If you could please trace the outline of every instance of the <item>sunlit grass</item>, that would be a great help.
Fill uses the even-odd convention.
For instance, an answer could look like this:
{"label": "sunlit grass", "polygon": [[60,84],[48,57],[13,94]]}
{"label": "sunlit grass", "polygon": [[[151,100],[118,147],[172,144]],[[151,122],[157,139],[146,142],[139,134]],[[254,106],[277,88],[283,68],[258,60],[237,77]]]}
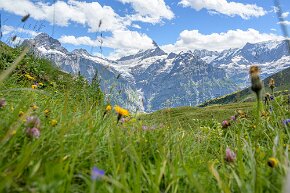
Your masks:
{"label": "sunlit grass", "polygon": [[[289,160],[288,152],[290,143],[289,138],[289,125],[284,125],[282,121],[290,117],[286,97],[280,96],[271,101],[268,106],[264,106],[258,123],[255,111],[255,103],[239,103],[227,105],[219,105],[203,108],[197,108],[185,107],[173,109],[165,109],[149,115],[138,115],[130,114],[131,119],[117,122],[119,114],[129,115],[125,109],[116,113],[113,108],[104,105],[102,93],[93,85],[89,85],[80,77],[72,77],[55,69],[47,61],[36,59],[30,56],[24,58],[9,77],[0,86],[0,98],[5,98],[6,104],[0,111],[0,192],[151,192],[262,192],[281,192]],[[27,127],[26,119],[30,116],[36,116],[40,119],[39,138],[28,136],[26,131]],[[8,57],[17,58],[19,52],[13,50],[5,51],[1,52],[3,64]],[[227,120],[232,124],[226,128],[222,128],[222,120]],[[236,120],[229,119],[241,111],[245,112],[244,116],[239,115]],[[232,151],[231,158],[225,156],[228,147]],[[31,85],[40,85],[40,81],[43,85],[32,90]],[[1,73],[7,67],[1,67]]]}

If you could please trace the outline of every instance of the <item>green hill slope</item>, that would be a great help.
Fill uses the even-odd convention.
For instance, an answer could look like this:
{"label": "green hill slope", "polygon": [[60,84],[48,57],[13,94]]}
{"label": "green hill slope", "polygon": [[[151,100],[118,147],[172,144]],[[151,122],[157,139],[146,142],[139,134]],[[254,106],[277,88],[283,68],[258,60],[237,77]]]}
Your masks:
{"label": "green hill slope", "polygon": [[[271,76],[263,80],[265,86],[264,89],[264,93],[271,93],[271,91],[268,85],[270,79],[273,78],[275,81],[276,88],[275,89],[275,95],[284,94],[282,95],[287,95],[289,93],[290,87],[290,68],[288,68]],[[207,101],[200,105],[198,105],[202,107],[211,105],[216,104],[226,104],[230,103],[248,101],[252,101],[255,99],[255,95],[253,93],[250,88],[246,88],[246,89],[239,91],[223,96]]]}

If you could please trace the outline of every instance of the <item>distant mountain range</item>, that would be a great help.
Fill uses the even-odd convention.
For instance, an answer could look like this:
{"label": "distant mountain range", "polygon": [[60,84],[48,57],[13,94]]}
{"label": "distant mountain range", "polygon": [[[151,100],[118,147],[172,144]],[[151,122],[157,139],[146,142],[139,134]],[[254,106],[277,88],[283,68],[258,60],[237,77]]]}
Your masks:
{"label": "distant mountain range", "polygon": [[248,76],[248,72],[249,66],[254,64],[260,66],[262,70],[262,77],[265,78],[274,73],[290,67],[290,57],[286,41],[270,41],[253,44],[247,43],[243,48],[231,49],[220,52],[204,50],[191,50],[178,53],[166,53],[153,41],[154,48],[147,50],[141,50],[134,55],[126,56],[114,61],[91,55],[85,50],[79,49],[69,52],[56,40],[46,34],[43,33],[30,40],[25,40],[24,43],[30,45],[36,55],[50,60],[64,71],[74,74],[81,74],[90,81],[96,73],[101,81],[101,86],[103,91],[111,102],[120,104],[132,110],[136,110],[150,112],[166,107],[189,106],[194,106],[200,104],[209,99],[224,95],[245,87],[249,85]]}

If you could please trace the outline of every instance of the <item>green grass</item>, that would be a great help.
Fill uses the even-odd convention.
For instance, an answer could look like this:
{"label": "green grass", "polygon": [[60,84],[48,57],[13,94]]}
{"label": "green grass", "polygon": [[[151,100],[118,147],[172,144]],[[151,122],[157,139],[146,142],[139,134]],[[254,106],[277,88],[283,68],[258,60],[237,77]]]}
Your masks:
{"label": "green grass", "polygon": [[[47,62],[27,55],[8,78],[0,84],[0,98],[5,98],[7,102],[6,106],[0,110],[0,192],[133,192],[235,192],[281,192],[289,160],[288,152],[289,148],[289,126],[285,127],[280,121],[290,117],[289,110],[285,99],[281,96],[270,102],[274,111],[259,118],[258,125],[256,120],[254,103],[241,103],[198,108],[185,107],[173,109],[166,109],[147,115],[131,115],[131,120],[123,124],[116,124],[117,116],[112,110],[103,117],[105,108],[103,96],[99,89],[98,84],[89,85],[80,77],[73,77],[61,72]],[[25,118],[31,115],[37,116],[41,119],[40,138],[36,139],[27,137],[25,131]],[[1,66],[0,73],[7,69],[19,54],[21,50],[15,50],[2,45],[5,48],[0,51]],[[239,118],[226,129],[222,128],[221,121],[235,114],[239,108],[248,113],[247,118]],[[97,180],[91,180],[91,169],[95,166],[105,171],[105,176]],[[225,161],[225,151],[227,147],[235,151],[237,156],[233,164]],[[267,164],[269,157],[275,157],[279,162],[277,166],[271,169]],[[37,82],[44,82],[44,88],[31,89],[31,85]],[[36,79],[33,81],[24,76],[28,73]],[[50,123],[54,118],[59,123],[54,127]],[[39,107],[35,110],[31,109],[32,104]],[[47,117],[44,112],[47,108],[50,112]],[[19,111],[25,112],[23,116],[19,117]],[[151,128],[144,131],[144,126]],[[265,111],[270,107],[263,107]]]}

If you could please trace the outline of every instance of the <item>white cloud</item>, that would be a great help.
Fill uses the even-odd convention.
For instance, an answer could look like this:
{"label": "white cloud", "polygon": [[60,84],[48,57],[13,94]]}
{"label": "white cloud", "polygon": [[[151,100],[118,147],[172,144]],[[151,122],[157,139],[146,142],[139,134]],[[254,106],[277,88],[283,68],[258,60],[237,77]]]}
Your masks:
{"label": "white cloud", "polygon": [[23,35],[25,34],[31,36],[29,37],[34,37],[39,34],[39,33],[32,30],[26,29],[23,28],[10,26],[5,25],[3,26],[2,27],[2,31],[3,35],[7,35],[12,34],[16,35],[20,34],[18,35]]}
{"label": "white cloud", "polygon": [[117,14],[114,11],[110,6],[102,6],[97,2],[92,2],[90,3],[73,0],[68,0],[67,2],[61,1],[57,1],[55,4],[43,3],[39,1],[37,2],[33,2],[29,0],[13,0],[13,2],[5,0],[0,0],[0,8],[6,11],[13,13],[17,15],[23,16],[29,13],[34,20],[45,20],[51,23],[55,22],[58,26],[68,26],[71,22],[75,22],[89,27],[89,31],[93,32],[97,31],[99,25],[99,21],[102,20],[101,30],[106,31],[110,31],[118,29],[124,29],[126,25],[130,25],[130,21],[126,21]]}
{"label": "white cloud", "polygon": [[125,4],[126,3],[130,3],[135,11],[137,13],[133,15],[129,15],[128,18],[133,21],[139,21],[156,24],[154,23],[160,23],[163,19],[167,19],[170,20],[174,18],[174,14],[171,10],[169,6],[163,1],[165,0],[117,0]]}
{"label": "white cloud", "polygon": [[[110,37],[106,36],[102,39],[103,43],[103,46],[106,47],[116,49],[147,49],[152,47],[152,40],[145,34],[141,34],[135,31],[123,30],[115,30]],[[93,46],[99,46],[100,44],[98,39],[94,40],[87,36],[77,37],[73,36],[69,36],[63,35],[65,36],[61,36],[58,40],[62,43],[70,44],[78,46],[80,45]]]}
{"label": "white cloud", "polygon": [[279,7],[273,6],[272,5],[272,10],[270,12],[278,13],[279,11]]}
{"label": "white cloud", "polygon": [[120,49],[124,48],[137,49],[147,49],[152,48],[152,40],[146,34],[142,34],[135,31],[123,30],[118,30],[114,31],[112,36],[110,37],[105,37],[103,41],[104,41],[104,46],[108,46],[108,47],[116,49],[116,48]]}
{"label": "white cloud", "polygon": [[289,12],[285,12],[281,14],[282,19],[283,18],[287,18],[289,14]]}
{"label": "white cloud", "polygon": [[90,46],[98,46],[99,44],[100,43],[96,40],[92,40],[90,37],[86,36],[79,37],[63,35],[64,36],[62,36],[58,39],[61,43],[74,45],[77,46],[83,45]]}
{"label": "white cloud", "polygon": [[132,27],[139,29],[142,29],[140,28],[142,27],[137,24],[132,24]]}
{"label": "white cloud", "polygon": [[277,24],[284,25],[290,25],[290,21],[280,21],[282,22],[278,22]]}
{"label": "white cloud", "polygon": [[178,3],[185,7],[190,7],[198,11],[202,9],[206,9],[210,11],[212,11],[230,16],[239,16],[244,19],[248,19],[251,17],[257,17],[262,16],[266,14],[266,11],[261,7],[256,6],[258,5],[252,4],[245,4],[234,2],[229,2],[226,0],[182,0]]}
{"label": "white cloud", "polygon": [[245,31],[239,29],[235,30],[230,30],[224,33],[213,33],[208,35],[202,34],[197,30],[185,30],[180,33],[180,36],[176,43],[162,46],[160,47],[167,52],[178,52],[186,50],[203,49],[219,51],[232,48],[237,48],[241,47],[247,43],[247,42],[251,43],[255,43],[263,41],[274,40],[280,40],[284,38],[282,36],[278,36],[274,34],[261,33],[258,31],[251,28]]}
{"label": "white cloud", "polygon": [[[123,30],[114,30],[116,31],[112,32],[112,36],[106,37],[106,36],[102,39],[103,43],[102,46],[114,49],[114,52],[110,54],[110,58],[119,58],[119,57],[135,53],[139,50],[142,49],[148,49],[153,47],[152,40],[145,34],[141,34],[135,31]],[[100,46],[100,43],[98,39],[94,40],[89,37],[85,36],[80,37],[70,36],[63,36],[58,39],[62,43],[71,44],[76,46],[83,45],[89,46],[93,46],[95,47]]]}

